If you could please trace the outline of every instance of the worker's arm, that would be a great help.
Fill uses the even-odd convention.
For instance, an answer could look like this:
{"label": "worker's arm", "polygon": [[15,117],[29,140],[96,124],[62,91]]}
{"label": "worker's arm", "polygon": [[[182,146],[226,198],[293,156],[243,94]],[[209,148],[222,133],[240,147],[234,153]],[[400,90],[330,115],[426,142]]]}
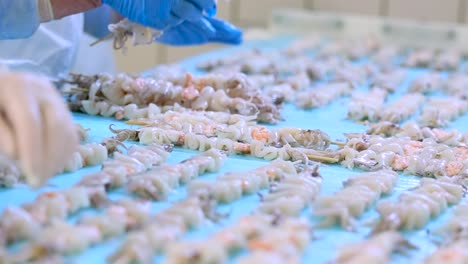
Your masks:
{"label": "worker's arm", "polygon": [[28,38],[36,31],[40,23],[62,18],[71,15],[83,12],[97,7],[101,5],[101,0],[0,0],[0,39],[11,39]]}

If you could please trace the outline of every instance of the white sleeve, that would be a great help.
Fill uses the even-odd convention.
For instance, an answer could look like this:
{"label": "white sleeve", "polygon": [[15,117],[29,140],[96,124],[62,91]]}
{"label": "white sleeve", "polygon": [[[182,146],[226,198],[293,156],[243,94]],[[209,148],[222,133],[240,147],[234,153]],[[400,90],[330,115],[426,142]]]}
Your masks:
{"label": "white sleeve", "polygon": [[[79,14],[50,22],[41,24],[34,34],[29,39],[4,40],[0,41],[0,64],[17,71],[27,71],[40,73],[53,78],[60,78],[66,76],[76,61],[76,57],[83,31],[83,15]],[[0,0],[1,1],[23,1],[21,0]],[[100,58],[91,58],[90,63],[95,60]]]}

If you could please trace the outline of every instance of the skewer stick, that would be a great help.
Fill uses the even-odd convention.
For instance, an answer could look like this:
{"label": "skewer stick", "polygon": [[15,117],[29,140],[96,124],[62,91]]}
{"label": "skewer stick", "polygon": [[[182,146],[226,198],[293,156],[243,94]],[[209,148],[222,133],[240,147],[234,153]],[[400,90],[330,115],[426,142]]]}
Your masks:
{"label": "skewer stick", "polygon": [[330,144],[335,145],[341,147],[347,146],[346,145],[346,143],[342,142],[332,141],[330,141]]}
{"label": "skewer stick", "polygon": [[90,44],[90,47],[92,47],[106,40],[110,39],[115,35],[112,33],[109,34],[101,38]]}
{"label": "skewer stick", "polygon": [[126,123],[124,124],[133,125],[146,126],[154,124],[151,122],[146,121],[134,120],[129,120],[124,122]]}
{"label": "skewer stick", "polygon": [[314,155],[310,154],[307,154],[307,157],[312,160],[327,163],[338,163],[339,161],[339,159],[335,158],[326,157]]}

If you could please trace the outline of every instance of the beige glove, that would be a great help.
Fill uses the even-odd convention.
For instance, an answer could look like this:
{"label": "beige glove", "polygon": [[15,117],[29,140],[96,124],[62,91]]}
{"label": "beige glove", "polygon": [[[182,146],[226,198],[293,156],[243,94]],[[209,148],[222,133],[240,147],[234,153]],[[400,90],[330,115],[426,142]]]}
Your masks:
{"label": "beige glove", "polygon": [[78,147],[78,138],[71,114],[59,94],[53,86],[46,78],[24,73],[0,72],[0,152],[13,160],[17,160],[27,183],[33,187],[38,187],[44,184],[46,180],[62,170],[65,165],[71,158],[73,153]]}

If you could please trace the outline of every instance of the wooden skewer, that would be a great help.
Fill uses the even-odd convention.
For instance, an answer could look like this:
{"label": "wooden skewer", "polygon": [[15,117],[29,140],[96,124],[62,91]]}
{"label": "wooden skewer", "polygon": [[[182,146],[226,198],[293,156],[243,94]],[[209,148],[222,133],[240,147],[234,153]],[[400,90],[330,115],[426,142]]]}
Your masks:
{"label": "wooden skewer", "polygon": [[342,147],[346,146],[346,143],[342,142],[332,141],[330,141],[330,144],[340,146],[338,147]]}
{"label": "wooden skewer", "polygon": [[145,126],[153,124],[153,123],[146,121],[133,120],[129,120],[124,122],[126,123],[124,124],[134,125]]}
{"label": "wooden skewer", "polygon": [[307,157],[312,160],[321,162],[330,163],[338,163],[340,159],[327,157],[320,156],[309,154],[307,154]]}
{"label": "wooden skewer", "polygon": [[101,38],[90,44],[90,47],[92,47],[106,40],[110,39],[115,35],[112,33],[109,34]]}

